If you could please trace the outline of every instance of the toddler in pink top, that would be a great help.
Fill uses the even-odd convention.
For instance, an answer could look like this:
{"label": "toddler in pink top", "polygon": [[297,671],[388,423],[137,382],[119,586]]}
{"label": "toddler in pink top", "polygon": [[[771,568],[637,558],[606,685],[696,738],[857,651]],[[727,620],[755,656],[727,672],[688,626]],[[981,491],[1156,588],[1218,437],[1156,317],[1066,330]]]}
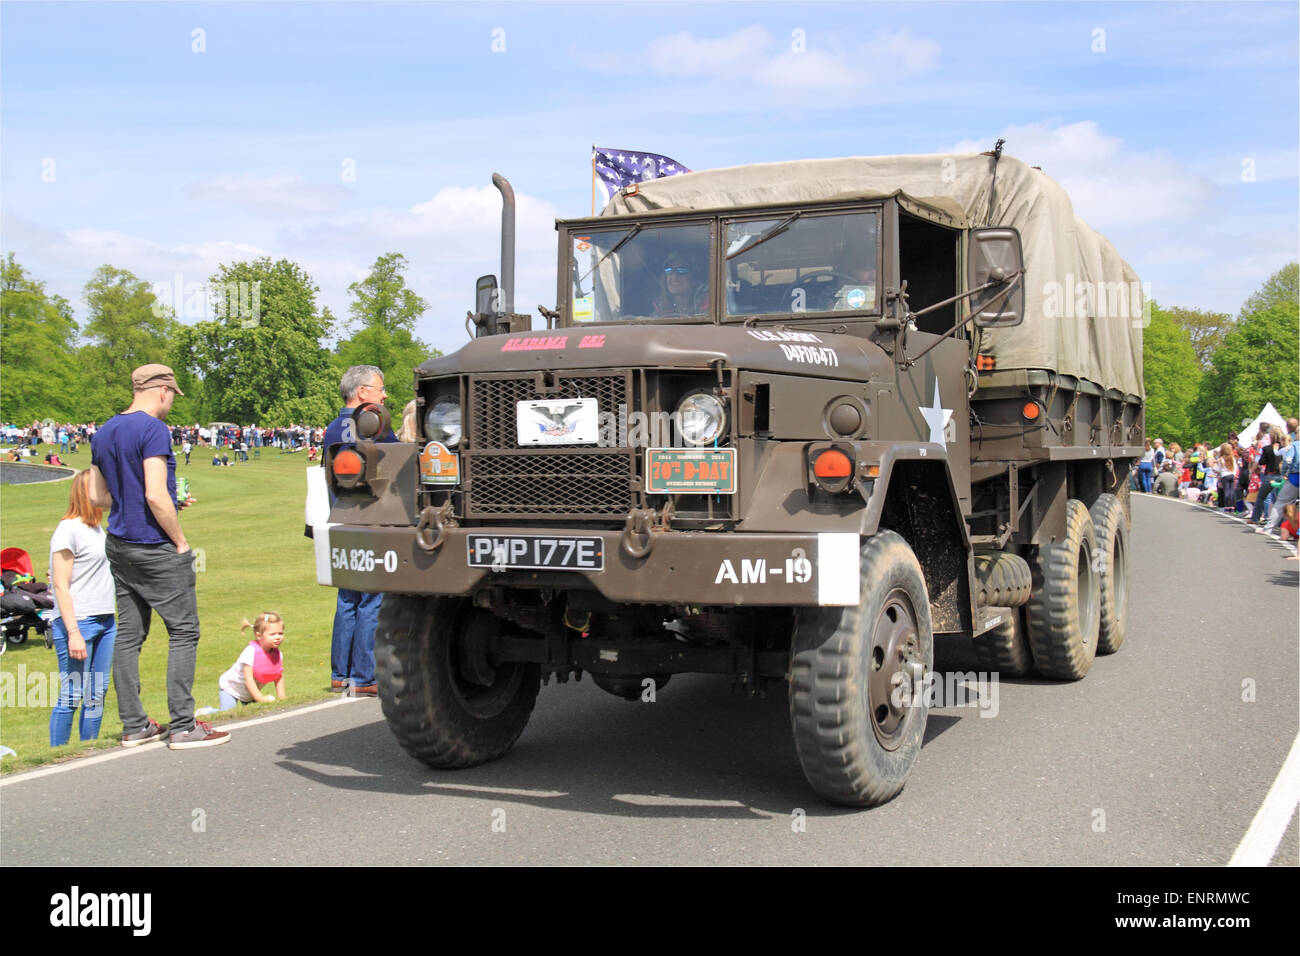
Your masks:
{"label": "toddler in pink top", "polygon": [[[241,625],[241,630],[252,627],[255,637],[241,652],[237,660],[219,679],[220,711],[231,709],[238,704],[273,701],[287,697],[284,683],[282,655],[279,649],[284,635],[284,621],[278,613],[268,611],[258,615],[256,621],[251,623],[246,618]],[[263,689],[274,684],[275,694],[269,694]]]}

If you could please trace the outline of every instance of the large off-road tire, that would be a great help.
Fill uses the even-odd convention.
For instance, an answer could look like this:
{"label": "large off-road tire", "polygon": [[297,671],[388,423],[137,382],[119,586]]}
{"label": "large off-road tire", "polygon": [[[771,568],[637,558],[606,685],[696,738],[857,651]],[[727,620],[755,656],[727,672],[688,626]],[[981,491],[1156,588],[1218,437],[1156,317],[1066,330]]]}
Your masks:
{"label": "large off-road tire", "polygon": [[929,601],[921,566],[906,541],[894,532],[884,531],[866,540],[860,551],[861,603],[852,607],[800,608],[797,614],[791,649],[789,704],[796,750],[806,778],[817,793],[833,803],[854,806],[882,804],[902,790],[922,744],[928,713],[926,676],[933,666],[933,640]]}
{"label": "large off-road tire", "polygon": [[973,646],[980,666],[987,671],[1000,673],[1003,677],[1022,677],[1030,675],[1034,669],[1034,660],[1025,622],[1023,607],[1012,607],[1008,618],[993,628],[973,638]]}
{"label": "large off-road tire", "polygon": [[1099,637],[1100,575],[1094,566],[1094,556],[1098,553],[1096,536],[1088,509],[1077,498],[1067,501],[1066,533],[1063,541],[1041,546],[1030,561],[1033,578],[1033,593],[1027,607],[1030,643],[1036,668],[1043,676],[1066,680],[1078,680],[1086,675],[1095,657]]}
{"label": "large off-road tire", "polygon": [[490,612],[471,607],[464,599],[389,594],[384,597],[376,630],[376,672],[382,711],[399,744],[419,761],[439,769],[465,768],[490,761],[506,753],[522,733],[534,706],[541,682],[538,665],[511,663],[496,665],[491,684],[476,683],[467,678],[463,658],[465,634],[503,626]]}
{"label": "large off-road tire", "polygon": [[1027,602],[1032,590],[1032,574],[1027,562],[1018,554],[1008,551],[980,553],[974,556],[975,571],[979,588],[978,600],[980,606],[1004,606],[1019,607]]}
{"label": "large off-road tire", "polygon": [[1099,633],[1097,654],[1112,654],[1119,649],[1125,639],[1128,602],[1128,568],[1127,557],[1128,523],[1121,501],[1114,495],[1102,494],[1094,503],[1090,511],[1096,537],[1098,553],[1103,556],[1101,563]]}

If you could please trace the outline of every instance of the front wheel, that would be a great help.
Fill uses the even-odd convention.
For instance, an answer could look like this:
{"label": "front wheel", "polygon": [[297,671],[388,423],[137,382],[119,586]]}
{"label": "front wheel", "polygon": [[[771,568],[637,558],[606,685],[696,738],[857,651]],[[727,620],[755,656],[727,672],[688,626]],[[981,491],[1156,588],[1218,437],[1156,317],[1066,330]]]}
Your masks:
{"label": "front wheel", "polygon": [[928,715],[927,678],[933,664],[933,640],[929,601],[922,570],[908,543],[895,532],[883,531],[865,541],[860,552],[861,601],[854,607],[799,609],[791,649],[789,705],[797,753],[806,778],[819,795],[831,802],[851,806],[870,806],[884,803],[901,791],[920,750]]}
{"label": "front wheel", "polygon": [[463,599],[386,594],[376,629],[376,672],[382,710],[391,730],[405,751],[429,766],[441,769],[467,768],[496,759],[511,748],[527,724],[540,687],[540,671],[536,664],[494,663],[485,651],[492,633],[504,624],[487,611],[473,608]]}

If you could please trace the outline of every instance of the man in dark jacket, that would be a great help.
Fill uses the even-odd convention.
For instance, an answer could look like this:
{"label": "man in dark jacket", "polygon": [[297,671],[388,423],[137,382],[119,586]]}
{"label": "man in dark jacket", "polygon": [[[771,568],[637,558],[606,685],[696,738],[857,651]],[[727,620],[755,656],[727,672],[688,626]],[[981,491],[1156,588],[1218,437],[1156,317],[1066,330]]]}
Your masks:
{"label": "man in dark jacket", "polygon": [[[351,687],[351,693],[361,696],[375,696],[377,692],[374,657],[374,635],[383,595],[339,588],[332,638],[330,691],[342,692]],[[366,403],[382,405],[387,395],[381,369],[366,365],[350,367],[342,378],[339,390],[345,405],[326,429],[324,439],[326,450],[336,444],[354,445],[358,437],[353,429],[352,413],[355,408]],[[396,436],[390,429],[378,441],[397,442]]]}

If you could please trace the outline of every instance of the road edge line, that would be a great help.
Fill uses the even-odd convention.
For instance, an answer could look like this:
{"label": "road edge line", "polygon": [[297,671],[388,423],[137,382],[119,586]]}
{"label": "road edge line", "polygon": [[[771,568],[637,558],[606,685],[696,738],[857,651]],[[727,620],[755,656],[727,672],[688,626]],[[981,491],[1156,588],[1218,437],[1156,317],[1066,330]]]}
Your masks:
{"label": "road edge line", "polygon": [[1276,852],[1300,801],[1300,736],[1298,734],[1283,765],[1246,833],[1226,866],[1267,866]]}
{"label": "road edge line", "polygon": [[[19,771],[0,777],[0,790],[10,785],[138,754],[161,749],[157,744],[150,743],[134,748],[120,748],[83,757],[76,757],[54,765],[34,768],[28,771]],[[243,728],[279,720],[369,698],[365,697],[342,697],[255,718],[220,725],[217,729],[226,730]]]}

